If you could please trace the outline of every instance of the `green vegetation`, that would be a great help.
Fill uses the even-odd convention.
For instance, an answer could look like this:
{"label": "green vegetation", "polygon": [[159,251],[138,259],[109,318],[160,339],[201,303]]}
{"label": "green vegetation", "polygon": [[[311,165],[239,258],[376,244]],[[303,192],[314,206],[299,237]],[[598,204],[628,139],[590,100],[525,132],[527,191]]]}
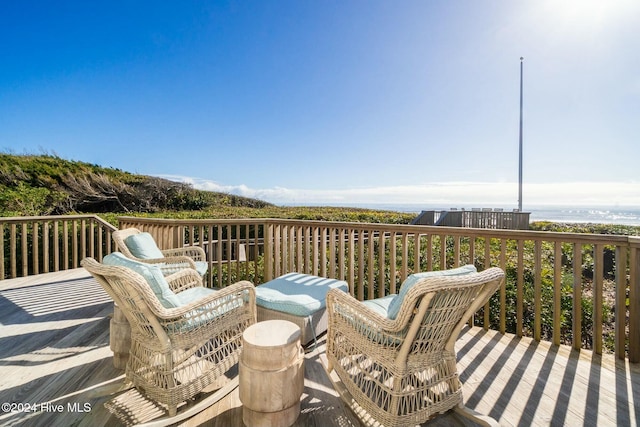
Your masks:
{"label": "green vegetation", "polygon": [[640,235],[640,226],[636,226],[613,224],[578,223],[560,223],[544,221],[530,223],[530,230],[539,231],[564,232],[578,233],[595,234],[620,235],[626,235],[635,236]]}
{"label": "green vegetation", "polygon": [[77,161],[65,160],[55,155],[17,155],[2,153],[0,157],[0,216],[24,216],[83,213],[145,213],[165,211],[202,210],[215,206],[259,208],[269,206],[267,202],[227,194],[196,190],[189,185],[155,177],[133,174],[115,169]]}
{"label": "green vegetation", "polygon": [[[324,207],[278,207],[262,201],[227,194],[195,190],[191,186],[154,177],[133,174],[116,169],[75,161],[64,160],[54,155],[22,155],[0,154],[0,216],[30,216],[55,214],[96,213],[116,226],[118,215],[188,219],[224,218],[281,218],[307,220],[407,224],[414,218],[413,214],[350,208]],[[560,317],[561,341],[568,343],[572,340],[573,287],[581,285],[582,333],[580,339],[586,348],[592,346],[594,307],[592,276],[594,259],[592,244],[581,247],[581,259],[575,261],[572,244],[563,244],[561,264]],[[542,339],[552,339],[555,280],[555,254],[553,244],[543,242],[541,257],[541,313],[534,312],[534,278],[533,241],[524,241],[522,305],[524,334],[532,336],[536,317],[540,318]],[[613,324],[615,315],[614,248],[604,247],[604,291],[602,301],[604,345],[610,351],[613,347]],[[505,253],[507,280],[505,292],[506,308],[506,327],[508,332],[516,332],[518,250],[516,241],[507,240]],[[628,235],[640,235],[640,226],[535,222],[529,228],[536,231]],[[497,238],[490,241],[490,260],[484,259],[485,238],[461,238],[459,250],[463,258],[470,253],[470,247],[474,245],[475,260],[461,259],[460,263],[473,262],[480,268],[490,265],[500,265],[501,243]],[[432,266],[438,266],[443,244],[448,265],[453,265],[454,249],[453,239],[432,235]],[[492,329],[499,329],[499,295],[492,297],[489,316]],[[390,260],[393,248],[399,266],[404,255],[399,241],[396,248],[385,247],[385,259]],[[378,266],[367,264],[363,277],[379,277]],[[413,265],[415,244],[409,242],[407,254],[408,265]],[[579,263],[582,278],[578,284],[574,283],[574,263]],[[366,298],[378,295],[378,289],[369,289],[368,283],[364,290]],[[398,279],[391,277],[389,266],[385,266],[386,284]],[[426,256],[422,253],[420,271],[428,269]],[[423,235],[420,247],[425,248],[430,244]],[[368,259],[369,247],[364,247],[364,258]],[[376,252],[380,250],[376,241],[372,248]],[[259,256],[255,262],[263,262]]]}
{"label": "green vegetation", "polygon": [[362,209],[327,207],[278,207],[263,201],[224,193],[196,190],[189,185],[160,178],[133,174],[115,169],[77,161],[65,160],[55,155],[17,155],[0,153],[0,216],[33,216],[58,214],[97,213],[113,224],[117,224],[117,216],[125,215],[191,219],[206,218],[288,218],[292,219],[403,224],[409,223],[413,218],[413,214]]}

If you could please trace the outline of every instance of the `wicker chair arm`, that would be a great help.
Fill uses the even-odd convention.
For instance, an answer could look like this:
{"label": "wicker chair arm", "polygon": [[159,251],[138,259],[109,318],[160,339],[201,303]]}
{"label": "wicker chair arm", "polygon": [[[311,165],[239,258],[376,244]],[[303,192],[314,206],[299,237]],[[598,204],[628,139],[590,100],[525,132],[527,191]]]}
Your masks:
{"label": "wicker chair arm", "polygon": [[177,256],[186,256],[196,261],[206,261],[206,254],[203,248],[198,246],[191,246],[189,247],[177,248],[161,250],[166,257]]}
{"label": "wicker chair arm", "polygon": [[231,298],[240,293],[247,293],[248,297],[241,305],[253,304],[253,310],[255,313],[255,287],[250,281],[240,281],[228,286],[186,305],[170,309],[164,308],[157,309],[158,305],[154,306],[156,313],[154,313],[160,319],[175,321],[176,318],[184,316],[195,311],[202,310],[206,311],[224,304]]}
{"label": "wicker chair arm", "polygon": [[172,256],[168,257],[149,259],[145,259],[134,257],[129,257],[132,259],[143,263],[157,265],[163,271],[165,275],[170,274],[183,269],[191,269],[196,270],[196,265],[192,258],[184,256]]}
{"label": "wicker chair arm", "polygon": [[181,256],[175,255],[173,256],[168,256],[164,258],[164,263],[166,264],[166,268],[175,268],[176,266],[171,264],[182,264],[184,268],[187,263],[189,268],[196,269],[196,264],[192,258],[185,256]]}
{"label": "wicker chair arm", "polygon": [[186,268],[165,277],[170,287],[173,292],[178,293],[190,288],[199,287],[203,287],[203,282],[202,278],[196,270],[190,268]]}
{"label": "wicker chair arm", "polygon": [[167,259],[163,257],[164,258],[152,258],[154,259],[148,258],[140,258],[133,256],[129,257],[127,257],[136,261],[151,264],[159,264],[166,263]]}

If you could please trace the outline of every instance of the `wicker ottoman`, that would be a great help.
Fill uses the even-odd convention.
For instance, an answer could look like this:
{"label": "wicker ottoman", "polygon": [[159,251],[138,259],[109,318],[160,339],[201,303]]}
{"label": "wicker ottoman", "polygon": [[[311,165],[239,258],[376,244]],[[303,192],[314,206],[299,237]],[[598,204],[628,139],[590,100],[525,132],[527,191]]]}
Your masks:
{"label": "wicker ottoman", "polygon": [[299,273],[289,273],[256,287],[257,322],[268,320],[286,320],[294,323],[299,326],[302,334],[301,341],[303,345],[310,343],[327,330],[326,295],[330,289],[335,288],[348,292],[348,282]]}

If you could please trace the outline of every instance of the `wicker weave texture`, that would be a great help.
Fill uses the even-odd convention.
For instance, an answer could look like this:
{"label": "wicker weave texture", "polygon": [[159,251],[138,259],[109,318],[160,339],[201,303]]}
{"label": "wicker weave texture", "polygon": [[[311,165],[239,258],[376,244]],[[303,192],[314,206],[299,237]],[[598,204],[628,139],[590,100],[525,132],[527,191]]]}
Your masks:
{"label": "wicker weave texture", "polygon": [[369,424],[373,421],[388,427],[422,424],[436,414],[442,413],[462,404],[462,389],[456,366],[455,342],[464,323],[484,304],[499,287],[504,279],[504,272],[498,268],[491,268],[482,272],[462,276],[425,278],[415,285],[404,300],[398,317],[394,320],[383,317],[346,293],[330,291],[327,300],[329,319],[327,341],[327,356],[329,363],[355,401],[356,413]]}
{"label": "wicker weave texture", "polygon": [[[247,281],[239,282],[184,306],[168,309],[162,306],[142,276],[124,267],[103,265],[90,258],[85,258],[81,265],[91,273],[118,305],[126,316],[131,326],[131,350],[125,373],[128,379],[149,398],[167,406],[170,416],[175,415],[179,404],[191,398],[211,385],[221,376],[238,362],[241,349],[242,332],[256,321],[255,294],[253,284]],[[196,286],[202,286],[202,279],[194,270],[186,269],[166,277],[172,289],[181,291]]]}
{"label": "wicker weave texture", "polygon": [[161,269],[166,274],[170,274],[185,268],[189,268],[196,269],[196,261],[207,262],[206,254],[203,248],[197,246],[160,250],[165,257],[154,259],[145,259],[139,258],[132,254],[125,242],[125,239],[130,236],[141,233],[141,231],[135,228],[128,228],[121,230],[117,230],[112,233],[112,237],[119,251],[128,258],[141,262],[159,264]]}

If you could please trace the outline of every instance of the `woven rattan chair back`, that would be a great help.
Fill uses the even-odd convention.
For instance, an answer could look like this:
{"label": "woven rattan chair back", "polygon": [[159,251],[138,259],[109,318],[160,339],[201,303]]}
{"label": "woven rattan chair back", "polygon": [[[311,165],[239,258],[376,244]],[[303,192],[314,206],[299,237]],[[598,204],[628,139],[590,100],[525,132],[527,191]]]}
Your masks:
{"label": "woven rattan chair back", "polygon": [[474,313],[487,302],[504,280],[504,272],[498,268],[491,268],[482,272],[459,276],[425,278],[416,283],[407,294],[396,319],[388,319],[371,310],[348,294],[330,291],[327,302],[329,321],[327,340],[327,356],[330,371],[334,369],[353,401],[347,402],[366,423],[374,422],[386,426],[414,426],[462,404],[462,385],[459,380],[456,365],[455,342],[463,326]]}
{"label": "woven rattan chair back", "polygon": [[[104,265],[91,258],[85,258],[81,265],[93,275],[123,312],[131,326],[131,346],[129,359],[126,366],[126,379],[130,381],[149,398],[165,405],[170,416],[175,415],[179,404],[193,397],[213,384],[239,361],[242,332],[256,321],[255,294],[253,284],[244,280],[217,291],[198,292],[204,296],[182,306],[165,309],[142,276],[126,267]],[[195,270],[185,269],[166,278],[169,286],[177,292],[202,286],[202,279]]]}

